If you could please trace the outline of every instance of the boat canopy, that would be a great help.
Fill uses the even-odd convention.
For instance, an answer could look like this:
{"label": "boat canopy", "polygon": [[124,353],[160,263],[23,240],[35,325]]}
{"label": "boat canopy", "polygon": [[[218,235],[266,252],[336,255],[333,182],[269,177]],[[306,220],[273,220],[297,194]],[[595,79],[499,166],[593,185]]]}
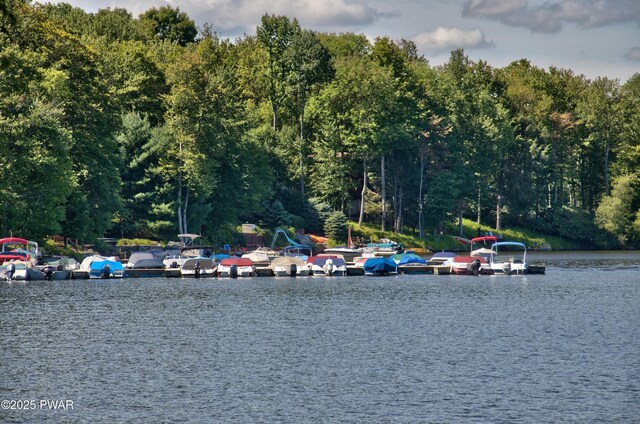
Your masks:
{"label": "boat canopy", "polygon": [[324,266],[327,261],[331,260],[334,266],[338,267],[342,266],[346,266],[344,259],[336,256],[313,256],[308,258],[307,262],[320,267]]}
{"label": "boat canopy", "polygon": [[299,267],[306,267],[306,262],[299,257],[293,256],[284,256],[282,257],[274,258],[271,263],[271,268],[278,266],[284,267],[285,266],[289,266],[293,264],[297,265]]}
{"label": "boat canopy", "polygon": [[135,262],[130,268],[137,269],[164,269],[165,266],[162,260],[155,258],[149,258],[145,259],[140,259]]}
{"label": "boat canopy", "polygon": [[234,265],[241,266],[251,266],[253,265],[253,261],[248,258],[230,257],[222,260],[221,263],[222,266],[230,266]]}
{"label": "boat canopy", "polygon": [[526,251],[526,246],[524,243],[518,242],[497,242],[492,244],[491,248],[492,250],[497,252],[498,248],[503,247],[516,247],[518,248]]}

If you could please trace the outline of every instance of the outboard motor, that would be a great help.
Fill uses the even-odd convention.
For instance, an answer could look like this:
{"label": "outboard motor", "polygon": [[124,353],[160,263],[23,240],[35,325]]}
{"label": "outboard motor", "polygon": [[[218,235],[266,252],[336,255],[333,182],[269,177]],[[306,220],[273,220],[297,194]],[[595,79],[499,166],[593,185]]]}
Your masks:
{"label": "outboard motor", "polygon": [[52,266],[48,265],[44,270],[44,274],[45,280],[50,281],[54,270]]}
{"label": "outboard motor", "polygon": [[328,259],[323,267],[324,270],[326,275],[331,276],[333,275],[334,268],[333,265],[333,261],[332,259]]}
{"label": "outboard motor", "polygon": [[479,259],[476,259],[470,263],[470,269],[473,275],[479,275],[479,272],[481,267],[481,263]]}
{"label": "outboard motor", "polygon": [[111,273],[110,266],[106,264],[102,271],[101,278],[106,279],[110,278]]}
{"label": "outboard motor", "polygon": [[9,263],[9,264],[7,267],[5,275],[6,280],[11,281],[12,281],[15,270],[15,266],[13,263]]}
{"label": "outboard motor", "polygon": [[297,273],[297,265],[295,264],[291,264],[290,269],[290,277],[296,277]]}
{"label": "outboard motor", "polygon": [[237,264],[232,264],[230,267],[230,271],[229,271],[231,279],[232,278],[237,278],[238,276],[238,268]]}
{"label": "outboard motor", "polygon": [[194,276],[195,278],[199,278],[200,276],[200,262],[198,261],[196,261],[194,267]]}

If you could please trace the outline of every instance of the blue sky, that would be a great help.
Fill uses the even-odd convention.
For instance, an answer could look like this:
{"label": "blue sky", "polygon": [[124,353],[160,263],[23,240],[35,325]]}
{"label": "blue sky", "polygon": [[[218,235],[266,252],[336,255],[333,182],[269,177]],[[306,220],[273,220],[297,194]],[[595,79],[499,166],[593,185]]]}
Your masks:
{"label": "blue sky", "polygon": [[351,32],[364,34],[373,40],[377,36],[388,36],[393,39],[405,38],[415,41],[421,53],[435,66],[447,62],[451,49],[463,48],[472,60],[486,60],[491,66],[502,67],[521,58],[529,59],[533,65],[545,68],[552,66],[570,69],[591,79],[598,77],[618,78],[622,84],[635,73],[640,72],[640,0],[347,0],[68,0],[65,2],[93,13],[102,8],[125,7],[135,16],[152,7],[167,5],[178,7],[189,15],[200,26],[208,22],[220,36],[233,39],[243,34],[254,34],[263,14],[267,13],[297,18],[303,28],[325,32]]}

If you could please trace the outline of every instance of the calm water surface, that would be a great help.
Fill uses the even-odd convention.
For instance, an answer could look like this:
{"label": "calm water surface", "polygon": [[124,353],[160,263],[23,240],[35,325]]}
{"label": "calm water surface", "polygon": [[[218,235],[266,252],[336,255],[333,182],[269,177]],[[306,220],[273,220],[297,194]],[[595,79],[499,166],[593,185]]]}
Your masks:
{"label": "calm water surface", "polygon": [[[0,285],[0,400],[35,401],[36,408],[0,410],[0,422],[141,422],[264,423],[349,422],[366,423],[591,422],[640,423],[640,253],[575,253],[537,253],[530,258],[547,263],[547,275],[496,277],[428,276],[216,280],[138,279],[16,283]],[[73,410],[41,408],[40,400],[72,400]]]}

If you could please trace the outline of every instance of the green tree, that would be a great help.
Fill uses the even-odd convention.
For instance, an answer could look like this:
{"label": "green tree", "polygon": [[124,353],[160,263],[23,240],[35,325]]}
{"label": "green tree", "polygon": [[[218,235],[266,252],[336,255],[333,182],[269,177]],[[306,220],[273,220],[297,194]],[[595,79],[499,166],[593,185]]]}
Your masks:
{"label": "green tree", "polygon": [[309,153],[305,136],[305,110],[308,98],[315,85],[331,79],[332,71],[329,54],[316,37],[315,33],[308,31],[301,31],[294,36],[291,44],[285,52],[285,60],[288,60],[291,71],[288,75],[288,81],[290,88],[293,92],[293,96],[296,100],[300,131],[299,136],[299,171],[300,191],[304,196],[305,188],[305,158]]}
{"label": "green tree", "polygon": [[179,8],[173,8],[169,6],[165,6],[158,8],[152,8],[140,15],[139,19],[142,30],[149,39],[156,39],[164,41],[174,42],[181,46],[185,46],[190,43],[193,43],[197,34],[197,29],[193,20],[190,19],[186,13],[180,11]]}
{"label": "green tree", "polygon": [[600,203],[596,211],[596,222],[599,227],[616,237],[621,245],[627,245],[631,235],[632,239],[636,232],[634,228],[638,213],[640,210],[639,204],[640,182],[637,175],[627,175],[619,177],[615,180],[611,194],[604,197]]}
{"label": "green tree", "polygon": [[286,57],[286,52],[295,38],[301,30],[296,19],[290,20],[285,16],[265,15],[262,16],[261,25],[257,29],[257,39],[263,46],[267,52],[268,86],[267,91],[271,103],[273,120],[273,129],[277,130],[278,114],[281,107],[286,100],[287,96],[287,79],[290,73],[290,62]]}
{"label": "green tree", "polygon": [[348,221],[346,217],[343,212],[339,211],[332,211],[327,218],[324,225],[324,232],[325,236],[334,240],[341,242],[345,242],[347,238],[348,227]]}

